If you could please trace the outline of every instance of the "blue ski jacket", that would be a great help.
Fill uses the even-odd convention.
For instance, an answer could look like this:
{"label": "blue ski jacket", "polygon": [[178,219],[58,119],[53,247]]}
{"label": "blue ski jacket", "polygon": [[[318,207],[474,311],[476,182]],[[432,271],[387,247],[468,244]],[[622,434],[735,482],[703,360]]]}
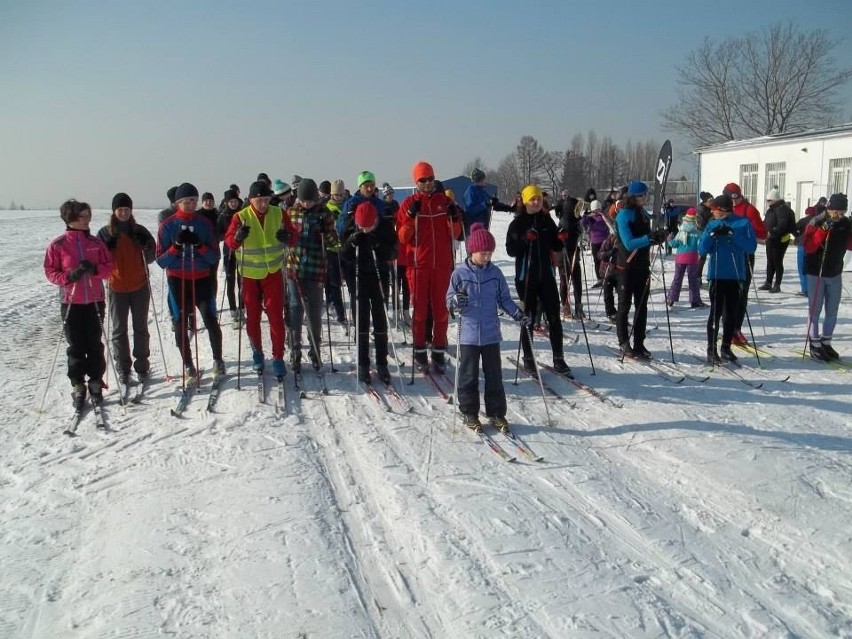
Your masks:
{"label": "blue ski jacket", "polygon": [[[469,258],[456,267],[451,276],[446,295],[447,308],[460,313],[461,329],[460,344],[482,346],[501,342],[502,338],[498,313],[498,309],[502,309],[517,321],[522,317],[522,312],[512,299],[506,279],[499,267],[490,262],[484,266],[474,265]],[[462,291],[466,292],[469,302],[465,308],[458,309],[457,296]]]}

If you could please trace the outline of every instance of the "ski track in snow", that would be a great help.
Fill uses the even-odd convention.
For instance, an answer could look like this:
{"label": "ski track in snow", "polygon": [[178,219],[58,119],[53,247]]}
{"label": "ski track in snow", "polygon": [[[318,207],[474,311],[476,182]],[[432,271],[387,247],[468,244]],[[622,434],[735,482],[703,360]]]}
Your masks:
{"label": "ski track in snow", "polygon": [[[556,428],[548,428],[538,384],[503,368],[514,429],[544,461],[504,463],[461,426],[452,406],[440,400],[426,380],[396,382],[413,410],[406,412],[378,385],[392,412],[354,388],[352,351],[338,326],[331,330],[338,373],[325,375],[331,394],[322,398],[312,372],[303,374],[304,399],[295,398],[290,378],[286,389],[297,414],[274,415],[275,388],[268,379],[267,406],[256,403],[253,377],[244,361],[242,391],[236,391],[237,332],[223,326],[228,376],[214,413],[205,412],[209,376],[181,419],[171,417],[180,382],[164,382],[163,356],[151,316],[154,380],[141,404],[120,408],[113,388],[107,395],[108,432],[96,431],[88,413],[73,439],[60,434],[70,403],[56,289],[42,277],[43,249],[62,229],[55,212],[28,212],[0,222],[5,250],[0,253],[0,338],[3,402],[0,531],[0,636],[19,637],[593,637],[799,637],[852,636],[852,551],[848,522],[852,511],[849,373],[792,357],[804,332],[805,301],[785,293],[749,308],[759,343],[774,345],[759,391],[716,371],[707,382],[674,384],[640,364],[620,364],[605,347],[616,345],[614,332],[588,331],[597,374],[591,377],[584,339],[566,351],[576,376],[625,407],[616,408],[547,373],[547,381],[566,398],[547,403]],[[703,351],[706,310],[671,312],[673,343],[687,373],[705,374],[686,353]],[[162,270],[152,266],[153,288],[169,373],[178,374],[178,357],[162,304]],[[650,305],[648,344],[660,359],[669,356],[666,320],[659,292]],[[835,347],[852,355],[848,294],[841,308]],[[518,327],[504,319],[504,351],[516,354]],[[788,252],[785,290],[797,288],[794,251]],[[198,340],[202,368],[209,369],[207,336],[201,331]],[[594,288],[586,307],[595,317],[603,310]],[[537,336],[538,356],[549,362],[547,341]],[[495,260],[511,278],[511,261],[499,252]],[[494,221],[499,246],[509,220]],[[396,331],[401,360],[412,356]],[[155,211],[136,214],[151,229]],[[763,274],[763,247],[758,248],[757,278]],[[106,212],[95,212],[94,230],[106,221]],[[24,226],[41,241],[21,241]],[[579,322],[564,322],[570,336],[580,330]]]}

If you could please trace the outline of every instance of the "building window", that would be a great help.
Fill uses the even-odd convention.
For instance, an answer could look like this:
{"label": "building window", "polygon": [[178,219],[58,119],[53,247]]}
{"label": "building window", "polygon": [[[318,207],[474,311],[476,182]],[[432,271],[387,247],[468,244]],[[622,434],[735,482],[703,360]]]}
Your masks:
{"label": "building window", "polygon": [[771,189],[776,188],[780,191],[782,198],[785,196],[786,191],[785,187],[786,171],[786,162],[778,162],[776,163],[767,163],[765,169],[765,185],[767,193]]}
{"label": "building window", "polygon": [[757,195],[758,164],[744,164],[740,166],[740,184],[743,196],[750,202],[755,202]]}
{"label": "building window", "polygon": [[828,187],[828,193],[825,195],[830,195],[838,193],[846,193],[850,182],[850,172],[852,172],[852,158],[839,158],[837,159],[830,159],[829,164]]}

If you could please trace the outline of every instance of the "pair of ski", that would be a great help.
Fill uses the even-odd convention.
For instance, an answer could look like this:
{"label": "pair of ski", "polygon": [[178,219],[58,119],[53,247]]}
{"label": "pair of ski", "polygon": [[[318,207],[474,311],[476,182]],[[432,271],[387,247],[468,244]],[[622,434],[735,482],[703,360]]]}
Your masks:
{"label": "pair of ski", "polygon": [[[758,390],[763,388],[763,382],[752,380],[745,376],[741,371],[747,370],[753,373],[759,373],[756,369],[740,363],[739,361],[728,361],[724,360],[719,364],[710,364],[706,359],[694,354],[692,355],[697,361],[704,364],[707,371],[711,372],[721,372],[729,377],[738,381],[754,389]],[[782,382],[787,380],[778,380]]]}
{"label": "pair of ski", "polygon": [[[482,442],[493,452],[504,461],[512,463],[517,461],[517,457],[513,456],[488,433],[482,427],[473,431]],[[498,431],[523,457],[530,461],[537,462],[543,462],[544,458],[534,453],[516,434],[510,430],[504,432]]]}
{"label": "pair of ski", "polygon": [[678,366],[667,361],[650,358],[643,358],[632,356],[623,356],[622,352],[615,348],[607,346],[606,348],[616,356],[622,363],[627,362],[642,366],[652,371],[667,381],[674,384],[681,384],[687,379],[700,383],[708,382],[710,375],[696,375],[684,371]]}
{"label": "pair of ski", "polygon": [[126,406],[130,403],[135,404],[140,404],[143,399],[149,383],[149,375],[136,378],[135,389],[136,389],[131,397],[131,384],[128,382],[121,385],[121,394],[120,403],[122,406]]}
{"label": "pair of ski", "polygon": [[799,349],[794,349],[793,352],[797,357],[816,362],[823,365],[823,366],[847,373],[852,373],[852,363],[838,359],[831,359],[827,360],[811,357],[809,352]]}
{"label": "pair of ski", "polygon": [[524,375],[540,384],[547,395],[567,402],[570,408],[576,408],[576,403],[571,401],[556,390],[540,375],[540,371],[543,369],[556,376],[560,377],[580,390],[596,398],[600,401],[605,403],[609,403],[616,407],[621,408],[624,406],[591,386],[574,378],[571,372],[563,373],[559,372],[551,365],[541,363],[539,365],[539,374],[535,374],[525,369],[515,358],[507,356],[507,360],[516,368],[520,370]]}
{"label": "pair of ski", "polygon": [[[199,370],[195,376],[191,376],[186,379],[175,408],[171,409],[171,415],[174,417],[181,417],[186,410],[192,398],[200,386],[202,370]],[[218,384],[220,377],[213,380],[214,385]],[[218,386],[216,386],[216,397],[218,397]]]}
{"label": "pair of ski", "polygon": [[[72,437],[76,436],[76,432],[85,415],[86,409],[85,401],[75,408],[74,412],[69,419],[62,434]],[[96,429],[103,431],[108,430],[101,402],[96,402],[90,398],[90,404],[94,418]]]}
{"label": "pair of ski", "polygon": [[376,372],[376,376],[385,392],[385,396],[378,392],[377,387],[371,382],[359,381],[360,386],[377,405],[385,411],[392,412],[395,404],[402,412],[413,412],[413,408],[406,398],[401,395],[394,386],[392,380],[386,382],[380,378]]}

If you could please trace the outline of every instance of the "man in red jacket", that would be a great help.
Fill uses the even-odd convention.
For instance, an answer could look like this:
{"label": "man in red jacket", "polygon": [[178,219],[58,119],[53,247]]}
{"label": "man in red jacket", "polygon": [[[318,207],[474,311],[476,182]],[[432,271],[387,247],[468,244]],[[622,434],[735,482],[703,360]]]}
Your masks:
{"label": "man in red jacket", "polygon": [[[734,204],[733,209],[734,214],[748,219],[752,226],[757,240],[761,242],[766,240],[767,232],[758,209],[744,197],[740,186],[735,183],[729,183],[723,188],[723,193],[730,196]],[[737,319],[736,329],[731,343],[738,345],[746,345],[748,341],[742,332],[742,328],[745,317],[755,261],[755,254],[751,253],[747,255],[748,268],[745,277],[736,319]]]}
{"label": "man in red jacket", "polygon": [[435,188],[435,174],[431,165],[422,161],[416,163],[411,171],[416,191],[402,202],[397,215],[398,238],[400,242],[400,253],[404,252],[407,263],[407,274],[413,309],[413,335],[415,364],[419,371],[428,373],[429,367],[426,344],[426,321],[429,314],[433,318],[432,363],[438,372],[444,372],[449,317],[445,297],[453,267],[453,239],[461,239],[461,222],[457,219],[456,207],[450,207],[446,195]]}

